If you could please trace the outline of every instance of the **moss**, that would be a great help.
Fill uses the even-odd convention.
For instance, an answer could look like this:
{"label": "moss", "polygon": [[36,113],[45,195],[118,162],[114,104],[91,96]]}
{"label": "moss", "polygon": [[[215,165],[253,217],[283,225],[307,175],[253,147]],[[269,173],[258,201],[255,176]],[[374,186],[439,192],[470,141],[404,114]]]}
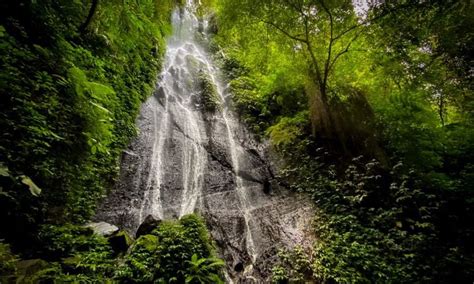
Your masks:
{"label": "moss", "polygon": [[216,87],[209,75],[205,74],[204,72],[200,72],[198,77],[199,83],[200,97],[200,101],[203,106],[203,109],[208,112],[213,112],[222,108],[221,100]]}
{"label": "moss", "polygon": [[158,237],[154,235],[141,235],[134,244],[132,248],[132,253],[137,250],[144,249],[149,252],[155,252],[158,248]]}
{"label": "moss", "polygon": [[187,55],[185,58],[185,62],[187,67],[189,71],[192,75],[195,75],[199,73],[199,69],[201,65],[199,61],[194,57],[190,55]]}

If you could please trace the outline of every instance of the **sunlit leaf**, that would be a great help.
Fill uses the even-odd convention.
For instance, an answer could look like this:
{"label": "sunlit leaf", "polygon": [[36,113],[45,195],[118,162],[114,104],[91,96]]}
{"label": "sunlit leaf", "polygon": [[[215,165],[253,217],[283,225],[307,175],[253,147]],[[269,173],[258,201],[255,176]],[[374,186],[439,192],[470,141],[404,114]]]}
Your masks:
{"label": "sunlit leaf", "polygon": [[39,196],[41,192],[41,190],[28,176],[22,175],[21,177],[20,175],[21,181],[21,182],[29,187],[29,189],[30,193],[34,196]]}

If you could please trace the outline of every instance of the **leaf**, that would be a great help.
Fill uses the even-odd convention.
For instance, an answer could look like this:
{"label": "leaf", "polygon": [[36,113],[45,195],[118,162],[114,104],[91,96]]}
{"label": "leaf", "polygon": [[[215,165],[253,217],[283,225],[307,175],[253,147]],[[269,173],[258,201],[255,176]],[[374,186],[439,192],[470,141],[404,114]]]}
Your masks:
{"label": "leaf", "polygon": [[200,265],[207,261],[207,260],[206,258],[202,258],[196,261],[193,261],[194,264],[198,267],[202,266]]}
{"label": "leaf", "polygon": [[14,200],[14,198],[6,192],[2,190],[4,189],[0,187],[0,197],[4,197],[9,199]]}
{"label": "leaf", "polygon": [[212,260],[214,261],[208,265],[209,268],[214,267],[221,267],[225,265],[225,262],[223,260],[219,259],[214,259],[216,260]]}
{"label": "leaf", "polygon": [[115,92],[113,88],[109,86],[102,84],[94,82],[89,81],[85,83],[85,85],[90,91],[93,98],[101,102],[105,101],[106,100],[106,96],[109,95],[115,94]]}
{"label": "leaf", "polygon": [[10,175],[9,169],[2,164],[0,164],[0,176],[9,177]]}
{"label": "leaf", "polygon": [[41,193],[41,189],[27,176],[23,175],[21,177],[20,175],[21,181],[21,182],[29,187],[30,192],[32,195],[37,197]]}
{"label": "leaf", "polygon": [[97,103],[90,101],[91,104],[96,107],[100,110],[106,113],[110,113],[109,110],[108,110],[104,107]]}

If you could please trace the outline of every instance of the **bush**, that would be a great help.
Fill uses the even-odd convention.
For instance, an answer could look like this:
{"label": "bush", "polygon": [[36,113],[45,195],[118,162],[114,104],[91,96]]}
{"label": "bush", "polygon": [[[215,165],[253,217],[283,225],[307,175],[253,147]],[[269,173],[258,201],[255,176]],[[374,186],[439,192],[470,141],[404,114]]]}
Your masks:
{"label": "bush", "polygon": [[[335,166],[331,155],[317,150],[319,154],[315,157],[308,156],[307,152],[292,152],[294,164],[282,172],[282,178],[290,181],[294,190],[308,192],[312,197],[316,205],[315,231],[318,239],[314,247],[314,260],[312,266],[314,275],[324,281],[333,280],[340,282],[402,282],[431,281],[442,279],[457,279],[464,281],[472,275],[472,259],[465,233],[469,232],[469,226],[461,220],[450,219],[451,228],[446,228],[446,212],[468,217],[471,213],[461,210],[457,213],[451,208],[446,208],[447,202],[458,202],[456,195],[448,194],[440,184],[399,162],[389,170],[382,167],[375,160],[366,160],[362,157],[355,158],[348,164]],[[445,239],[446,232],[451,232],[450,237],[457,240],[450,241]],[[461,265],[465,269],[461,274],[454,264]],[[469,207],[469,201],[465,201],[459,208]],[[280,278],[289,276],[278,270]],[[452,246],[457,247],[453,252]]]}
{"label": "bush", "polygon": [[215,257],[215,250],[202,218],[196,215],[187,215],[182,217],[179,221],[165,221],[158,226],[150,235],[144,235],[139,238],[132,247],[130,254],[125,257],[125,262],[116,272],[116,278],[124,280],[132,280],[135,282],[150,282],[154,281],[166,283],[194,283],[199,280],[207,279],[205,283],[220,283],[220,270],[223,265],[222,261]]}
{"label": "bush", "polygon": [[51,260],[55,260],[73,256],[78,253],[89,252],[102,253],[106,255],[112,253],[112,250],[108,241],[106,238],[93,233],[92,229],[70,224],[66,224],[61,226],[53,225],[42,225],[38,234],[38,241],[39,255],[43,258]]}

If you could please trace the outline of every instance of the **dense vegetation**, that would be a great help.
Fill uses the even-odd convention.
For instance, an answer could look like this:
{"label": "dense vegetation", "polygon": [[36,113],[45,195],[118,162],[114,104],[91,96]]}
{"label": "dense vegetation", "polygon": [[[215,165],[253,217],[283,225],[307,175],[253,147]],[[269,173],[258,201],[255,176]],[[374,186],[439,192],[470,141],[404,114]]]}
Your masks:
{"label": "dense vegetation", "polygon": [[113,283],[222,283],[219,272],[224,263],[215,257],[215,251],[202,218],[195,215],[185,215],[178,221],[169,221],[161,223],[148,234],[140,235],[133,244],[127,237],[123,237],[124,243],[119,246],[113,239],[117,240],[126,233],[122,231],[108,238],[93,233],[91,229],[69,224],[60,226],[50,225],[43,225],[39,232],[38,243],[42,259],[21,260],[11,252],[9,246],[0,243],[0,281],[8,283],[14,280],[24,283]]}
{"label": "dense vegetation", "polygon": [[101,283],[109,281],[134,282],[176,282],[199,283],[202,279],[217,283],[221,280],[218,273],[222,263],[214,257],[214,251],[203,221],[195,216],[184,217],[178,222],[163,223],[150,235],[141,236],[133,245],[129,252],[117,251],[112,240],[96,234],[79,225],[92,217],[97,202],[112,185],[117,174],[120,153],[136,133],[135,121],[140,105],[152,92],[165,49],[165,38],[171,31],[170,18],[177,1],[172,0],[156,1],[149,0],[137,1],[30,1],[3,1],[0,5],[0,90],[2,99],[0,125],[2,132],[0,144],[0,239],[11,244],[0,243],[0,282],[17,281],[25,283],[50,282],[90,282]]}
{"label": "dense vegetation", "polygon": [[[474,278],[474,104],[472,71],[474,6],[465,0],[412,0],[376,2],[363,13],[348,0],[210,0],[202,2],[216,12],[210,19],[214,35],[212,45],[228,78],[234,97],[234,106],[242,121],[262,139],[269,138],[274,148],[287,162],[279,177],[281,183],[312,197],[317,209],[314,226],[317,241],[310,256],[300,248],[279,253],[280,263],[273,268],[273,280],[278,283],[299,282],[310,279],[322,282],[382,282],[409,283],[413,282],[470,283]],[[170,15],[178,0],[101,1],[97,0],[8,0],[0,2],[0,130],[0,281],[36,282],[41,281],[197,283],[220,283],[222,262],[216,258],[212,243],[200,216],[188,215],[177,221],[166,221],[133,242],[122,232],[104,238],[81,225],[94,215],[96,204],[116,178],[120,153],[136,133],[134,122],[141,104],[152,92],[165,48],[164,39],[170,32]],[[202,98],[207,111],[216,111],[220,104],[207,77],[199,80],[207,96]],[[125,241],[125,247],[116,248],[112,239],[118,237]]]}
{"label": "dense vegetation", "polygon": [[309,258],[299,251],[282,253],[282,263],[274,268],[275,282],[296,281],[312,277],[320,281],[353,282],[443,282],[469,283],[474,277],[473,217],[474,187],[473,155],[474,145],[474,103],[472,74],[473,6],[466,1],[389,1],[371,6],[363,13],[349,1],[296,0],[234,1],[217,1],[217,32],[213,44],[224,50],[223,65],[231,81],[236,111],[251,128],[262,136],[269,136],[276,150],[286,158],[287,164],[279,178],[297,191],[310,193],[317,207],[315,230],[318,240]]}
{"label": "dense vegetation", "polygon": [[[1,200],[2,220],[2,227],[18,228],[19,232],[8,230],[7,234],[30,238],[18,233],[33,225],[49,219],[59,222],[88,220],[91,216],[97,199],[112,182],[117,172],[119,154],[136,132],[134,122],[141,103],[151,93],[165,48],[164,37],[170,29],[170,14],[174,3],[170,1],[151,1],[105,1],[98,6],[88,27],[83,27],[89,12],[90,1],[2,1],[0,26],[2,67],[0,75],[2,101],[0,123],[2,128],[0,159],[2,174],[2,191]],[[26,177],[41,190],[41,194],[30,194],[19,177]]]}

